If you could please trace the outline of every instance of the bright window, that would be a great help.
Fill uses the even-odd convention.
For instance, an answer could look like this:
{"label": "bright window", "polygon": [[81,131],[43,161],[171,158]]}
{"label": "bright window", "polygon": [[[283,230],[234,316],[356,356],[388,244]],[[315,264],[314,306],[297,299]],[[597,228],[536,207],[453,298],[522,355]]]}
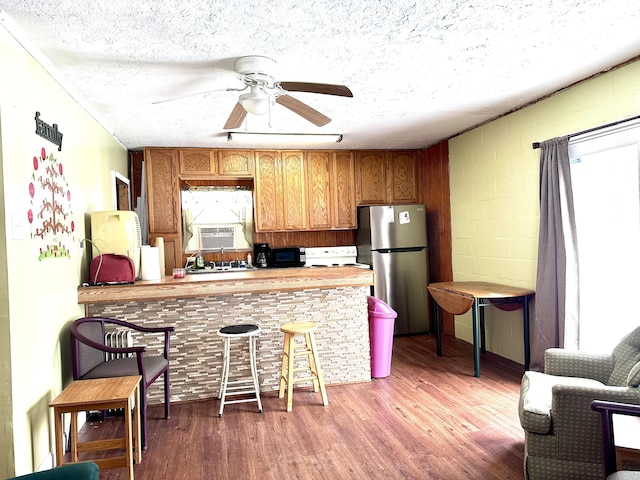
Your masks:
{"label": "bright window", "polygon": [[572,138],[569,149],[576,224],[578,259],[578,291],[570,292],[578,295],[577,302],[567,301],[567,309],[573,304],[578,306],[579,312],[567,312],[567,318],[574,317],[579,319],[578,336],[580,350],[610,352],[623,336],[640,324],[640,196],[640,122],[635,122]]}

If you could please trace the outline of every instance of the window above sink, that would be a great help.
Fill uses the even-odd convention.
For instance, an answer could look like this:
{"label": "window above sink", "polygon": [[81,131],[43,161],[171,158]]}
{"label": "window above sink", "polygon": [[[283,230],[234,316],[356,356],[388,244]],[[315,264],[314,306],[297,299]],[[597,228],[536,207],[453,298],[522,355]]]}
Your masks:
{"label": "window above sink", "polygon": [[233,187],[185,186],[181,192],[182,222],[184,253],[192,254],[198,252],[215,252],[223,248],[227,252],[252,249],[254,224],[253,217],[253,198],[252,189],[245,187]]}

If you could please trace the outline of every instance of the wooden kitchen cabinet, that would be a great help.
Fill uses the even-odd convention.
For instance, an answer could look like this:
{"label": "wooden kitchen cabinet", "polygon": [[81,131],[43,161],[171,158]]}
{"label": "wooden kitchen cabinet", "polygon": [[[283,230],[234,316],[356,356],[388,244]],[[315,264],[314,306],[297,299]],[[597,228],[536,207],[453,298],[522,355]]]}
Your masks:
{"label": "wooden kitchen cabinet", "polygon": [[409,204],[416,203],[418,199],[416,180],[416,171],[417,155],[415,151],[389,151],[387,154],[388,176],[390,194],[389,203],[397,204],[401,204],[405,203]]}
{"label": "wooden kitchen cabinet", "polygon": [[358,205],[367,205],[384,204],[388,203],[389,196],[387,192],[387,172],[386,151],[357,151],[355,155],[356,181],[356,199]]}
{"label": "wooden kitchen cabinet", "polygon": [[254,154],[252,150],[218,150],[218,172],[220,176],[239,177],[249,177],[253,176]]}
{"label": "wooden kitchen cabinet", "polygon": [[178,152],[174,149],[146,149],[145,154],[145,161],[147,192],[147,200],[149,231],[150,237],[154,234],[177,234],[181,227],[181,210],[178,186]]}
{"label": "wooden kitchen cabinet", "polygon": [[355,185],[353,156],[351,152],[311,151],[305,152],[292,151],[256,152],[255,183],[256,231],[282,231],[351,229],[356,227]]}
{"label": "wooden kitchen cabinet", "polygon": [[333,202],[332,197],[333,191],[332,184],[333,170],[332,153],[325,151],[311,151],[307,153],[306,164],[308,212],[308,223],[309,229],[327,230],[333,228],[333,221],[332,210]]}
{"label": "wooden kitchen cabinet", "polygon": [[256,231],[274,231],[303,230],[307,228],[306,218],[305,179],[303,153],[299,151],[257,151],[255,161],[255,197]]}
{"label": "wooden kitchen cabinet", "polygon": [[255,209],[255,217],[256,231],[274,231],[282,228],[284,215],[283,211],[282,192],[282,177],[279,153],[275,151],[256,151],[255,176],[255,195],[254,199]]}
{"label": "wooden kitchen cabinet", "polygon": [[362,151],[355,153],[356,169],[356,199],[357,205],[363,205],[416,203],[418,198],[416,168],[417,170],[417,156],[415,151]]}
{"label": "wooden kitchen cabinet", "polygon": [[179,152],[179,172],[181,176],[206,175],[216,175],[218,172],[218,167],[216,155],[216,151],[209,149],[181,149]]}
{"label": "wooden kitchen cabinet", "polygon": [[352,152],[347,151],[333,152],[333,194],[332,198],[333,214],[333,221],[332,226],[337,229],[355,229],[357,226],[357,220],[355,188],[355,173],[354,156]]}
{"label": "wooden kitchen cabinet", "polygon": [[164,243],[165,275],[170,275],[174,267],[179,266],[182,262],[181,219],[181,209],[178,185],[179,154],[176,149],[146,149],[144,155],[147,189],[148,229],[150,244],[154,245],[157,238],[162,237]]}
{"label": "wooden kitchen cabinet", "polygon": [[353,154],[349,152],[309,151],[307,155],[307,179],[306,183],[308,204],[308,223],[309,229],[322,230],[356,228],[355,182]]}
{"label": "wooden kitchen cabinet", "polygon": [[284,226],[284,230],[305,230],[307,226],[304,159],[302,151],[285,151],[281,153],[282,158]]}
{"label": "wooden kitchen cabinet", "polygon": [[204,149],[190,148],[188,149],[179,149],[179,173],[182,178],[193,178],[198,179],[218,177],[249,178],[253,176],[253,151],[249,150]]}

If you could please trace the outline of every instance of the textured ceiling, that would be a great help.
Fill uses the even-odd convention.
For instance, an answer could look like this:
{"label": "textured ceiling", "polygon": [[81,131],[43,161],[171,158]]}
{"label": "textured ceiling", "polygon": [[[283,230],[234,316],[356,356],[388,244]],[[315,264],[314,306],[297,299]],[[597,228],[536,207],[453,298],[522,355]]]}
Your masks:
{"label": "textured ceiling", "polygon": [[[319,128],[277,104],[264,116],[249,115],[240,130],[297,133],[343,133],[344,141],[330,148],[361,149],[422,148],[549,94],[566,86],[640,55],[640,4],[635,0],[281,0],[277,1],[207,0],[91,0],[0,0],[0,20],[51,72],[65,88],[129,149],[150,146],[231,147],[222,128],[240,94],[223,89],[244,86],[232,72],[234,58],[246,55],[265,55],[278,61],[277,80],[346,84],[353,92],[353,98],[304,93],[290,94],[333,119],[328,125]],[[218,91],[161,103],[154,102],[210,90]]]}

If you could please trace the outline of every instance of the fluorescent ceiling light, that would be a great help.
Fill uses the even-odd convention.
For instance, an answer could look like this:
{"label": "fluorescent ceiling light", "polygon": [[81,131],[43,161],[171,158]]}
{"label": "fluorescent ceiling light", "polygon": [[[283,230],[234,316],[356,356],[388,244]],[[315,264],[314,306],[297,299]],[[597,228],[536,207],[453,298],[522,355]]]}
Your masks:
{"label": "fluorescent ceiling light", "polygon": [[278,143],[337,143],[343,140],[342,134],[306,134],[284,133],[260,133],[238,132],[229,132],[227,137],[228,141],[246,141]]}

